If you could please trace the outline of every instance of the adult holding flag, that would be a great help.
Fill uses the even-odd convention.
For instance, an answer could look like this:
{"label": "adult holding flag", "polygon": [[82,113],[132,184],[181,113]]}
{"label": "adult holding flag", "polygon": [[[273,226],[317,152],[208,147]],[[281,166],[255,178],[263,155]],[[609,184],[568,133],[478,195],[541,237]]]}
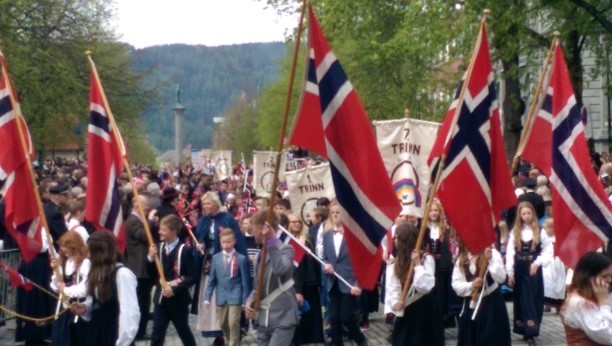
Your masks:
{"label": "adult holding flag", "polygon": [[561,46],[555,36],[551,45],[552,57],[552,65],[549,72],[546,63],[542,77],[542,89],[546,93],[540,97],[536,94],[533,98],[539,100],[539,109],[534,110],[535,117],[527,130],[523,148],[518,154],[531,162],[549,177],[552,195],[552,210],[555,227],[556,242],[554,251],[566,265],[573,268],[583,254],[595,250],[612,237],[612,206],[603,187],[592,168],[582,121]]}

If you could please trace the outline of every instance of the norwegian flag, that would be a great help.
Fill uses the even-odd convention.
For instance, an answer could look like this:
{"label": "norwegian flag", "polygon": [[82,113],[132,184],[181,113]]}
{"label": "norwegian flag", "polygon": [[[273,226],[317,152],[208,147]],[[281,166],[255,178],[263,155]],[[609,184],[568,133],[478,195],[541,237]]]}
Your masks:
{"label": "norwegian flag", "polygon": [[292,246],[294,249],[294,257],[293,262],[296,267],[300,264],[302,260],[306,253],[306,251],[301,243],[292,235],[285,229],[281,226],[279,226],[279,229],[276,234],[278,239],[282,241],[284,244]]}
{"label": "norwegian flag", "polygon": [[581,256],[588,251],[593,251],[600,247],[602,242],[612,238],[612,208],[605,191],[592,168],[580,110],[578,107],[561,47],[557,44],[554,51],[552,68],[542,90],[546,91],[525,143],[521,156],[533,163],[549,177],[552,195],[552,209],[556,236],[555,251],[565,264],[573,268]]}
{"label": "norwegian flag", "polygon": [[105,107],[103,91],[95,66],[91,60],[92,71],[90,89],[90,105],[88,135],[88,156],[90,160],[87,174],[89,185],[86,202],[86,219],[94,224],[96,228],[109,230],[114,234],[117,244],[122,251],[125,249],[125,235],[123,229],[122,211],[118,190],[117,177],[121,174],[123,167],[123,158],[127,154],[120,133],[111,118],[110,111]]}
{"label": "norwegian flag", "polygon": [[4,270],[7,273],[9,280],[11,286],[17,288],[21,288],[26,291],[30,291],[34,288],[31,281],[11,268],[4,265],[4,264],[0,263],[0,269]]}
{"label": "norwegian flag", "polygon": [[[463,80],[458,87],[456,96],[438,133],[428,161],[431,167],[437,165],[440,157],[445,154],[446,158],[437,195],[444,207],[450,221],[470,252],[477,253],[494,243],[496,238],[494,228],[501,216],[502,210],[516,204],[517,201],[511,181],[505,153],[501,130],[501,123],[495,91],[493,71],[490,58],[485,27],[483,22],[477,39],[472,71],[467,81]],[[462,104],[457,105],[463,83],[467,83]]]}
{"label": "norwegian flag", "polygon": [[[8,71],[4,57],[0,51],[0,63],[2,72],[0,76],[0,137],[4,143],[0,148],[0,179],[5,180],[1,193],[5,195],[6,208],[5,213],[5,221],[8,231],[18,243],[23,257],[26,262],[31,261],[40,251],[42,247],[40,210],[37,206],[36,192],[33,182],[26,155],[33,156],[34,152],[27,126],[21,114],[16,97],[13,92],[14,89],[8,75]],[[24,153],[24,149],[19,133],[18,120],[20,123],[22,136],[26,143],[28,153]],[[14,109],[11,97],[15,103],[16,109]]]}
{"label": "norwegian flag", "polygon": [[354,89],[324,37],[311,5],[309,11],[309,50],[308,77],[303,89],[301,105],[297,113],[296,125],[290,140],[291,144],[316,152],[329,160],[336,196],[342,211],[342,219],[351,262],[360,286],[366,289],[373,289],[376,284],[382,259],[380,242],[400,211],[400,206],[382,161],[371,126],[364,108]]}

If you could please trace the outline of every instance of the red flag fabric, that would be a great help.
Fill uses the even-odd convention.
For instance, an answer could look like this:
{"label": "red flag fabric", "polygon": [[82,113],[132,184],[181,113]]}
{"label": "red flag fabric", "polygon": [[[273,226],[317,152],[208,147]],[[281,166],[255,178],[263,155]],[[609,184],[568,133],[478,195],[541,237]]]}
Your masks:
{"label": "red flag fabric", "polygon": [[[464,80],[458,87],[456,96],[439,131],[429,158],[430,166],[436,166],[441,155],[446,154],[445,164],[437,194],[446,212],[451,223],[470,252],[477,253],[494,243],[496,238],[494,228],[501,216],[502,210],[515,205],[517,201],[511,181],[505,153],[501,129],[501,123],[495,91],[494,78],[489,52],[485,27],[483,23],[477,40],[473,68],[468,80]],[[467,83],[463,101],[457,105],[463,83]]]}
{"label": "red flag fabric", "polygon": [[29,279],[26,278],[14,270],[1,264],[0,265],[0,269],[3,269],[7,273],[9,280],[11,286],[17,288],[21,288],[27,291],[33,290],[33,286]]}
{"label": "red flag fabric", "polygon": [[359,285],[366,289],[373,289],[377,282],[382,260],[380,242],[400,211],[400,206],[383,164],[369,120],[361,101],[331,49],[322,32],[311,5],[309,11],[309,60],[307,73],[308,79],[304,86],[298,117],[291,139],[291,143],[318,153],[329,160],[337,200],[342,210],[342,219],[350,258]]}
{"label": "red flag fabric", "polygon": [[86,200],[86,219],[99,229],[105,229],[111,231],[117,240],[117,244],[122,251],[125,249],[125,237],[123,226],[121,204],[118,193],[117,177],[121,174],[123,167],[123,158],[126,153],[121,136],[116,127],[111,122],[109,110],[105,106],[100,82],[92,62],[92,69],[90,89],[90,107],[88,133],[88,149],[89,165],[87,174],[89,185]]}
{"label": "red flag fabric", "polygon": [[286,230],[283,227],[279,226],[279,229],[276,234],[278,239],[282,241],[284,244],[292,246],[294,249],[294,257],[293,262],[296,267],[300,264],[302,260],[306,253],[306,252],[300,242],[292,235]]}
{"label": "red flag fabric", "polygon": [[552,195],[552,208],[556,240],[555,245],[555,254],[559,256],[565,264],[573,268],[581,256],[588,251],[594,251],[612,236],[612,208],[605,191],[592,168],[581,115],[576,100],[561,47],[558,43],[555,48],[552,67],[542,89],[545,93],[527,138],[521,155],[540,169],[549,177]]}
{"label": "red flag fabric", "polygon": [[20,115],[19,109],[14,109],[11,97],[16,101],[11,83],[8,74],[4,57],[0,51],[0,63],[2,72],[0,76],[0,134],[3,144],[0,148],[0,179],[5,180],[2,192],[5,196],[6,207],[5,212],[5,221],[7,229],[19,245],[23,257],[26,262],[31,261],[40,251],[42,247],[40,211],[37,207],[36,193],[26,157],[19,133],[18,121],[20,121],[22,136],[28,146],[27,150],[29,155],[33,155],[33,148],[26,123]]}

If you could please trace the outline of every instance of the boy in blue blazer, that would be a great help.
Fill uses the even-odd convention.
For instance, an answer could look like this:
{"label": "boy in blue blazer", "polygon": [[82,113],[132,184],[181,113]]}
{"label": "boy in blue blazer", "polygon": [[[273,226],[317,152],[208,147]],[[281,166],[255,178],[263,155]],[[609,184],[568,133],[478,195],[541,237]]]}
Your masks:
{"label": "boy in blue blazer", "polygon": [[222,251],[213,256],[210,269],[209,281],[204,298],[204,303],[209,305],[212,298],[213,292],[216,287],[216,303],[219,310],[220,325],[225,335],[228,337],[230,346],[238,346],[240,343],[240,318],[243,306],[251,290],[249,265],[247,258],[243,255],[238,253],[234,248],[236,241],[234,233],[232,229],[227,228],[220,231],[220,241]]}

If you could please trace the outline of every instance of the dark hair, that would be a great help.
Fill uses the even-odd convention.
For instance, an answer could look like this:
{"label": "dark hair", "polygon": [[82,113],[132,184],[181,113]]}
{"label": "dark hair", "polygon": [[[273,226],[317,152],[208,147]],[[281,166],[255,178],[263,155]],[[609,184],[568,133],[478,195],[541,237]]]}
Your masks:
{"label": "dark hair", "polygon": [[102,230],[92,233],[88,240],[88,244],[91,263],[91,269],[88,276],[88,294],[93,296],[95,293],[99,301],[103,303],[108,302],[112,297],[112,288],[114,283],[112,281],[112,273],[117,263],[125,261],[119,249],[113,236],[107,231]]}
{"label": "dark hair", "polygon": [[171,214],[162,218],[160,222],[160,228],[163,226],[167,227],[168,229],[178,233],[181,229],[183,225],[183,223],[179,217],[173,214]]}
{"label": "dark hair", "polygon": [[318,207],[313,208],[313,211],[315,215],[321,219],[321,222],[324,222],[329,216],[329,209],[326,207],[316,206]]}
{"label": "dark hair", "polygon": [[[268,213],[268,209],[262,209],[256,213],[251,217],[251,221],[254,226],[263,226],[267,220]],[[272,216],[269,223],[272,228],[272,229],[276,230],[277,229],[280,222],[279,217],[280,216],[276,213],[272,212]]]}
{"label": "dark hair", "polygon": [[291,204],[289,200],[285,199],[277,199],[275,202],[275,206],[279,205],[280,206],[284,207],[287,210],[291,210]]}
{"label": "dark hair", "polygon": [[316,205],[319,207],[329,207],[330,203],[330,202],[329,198],[325,197],[321,197],[317,200]]}
{"label": "dark hair", "polygon": [[283,213],[279,214],[278,213],[279,219],[279,223],[283,228],[288,229],[289,223],[289,219],[287,215]]}
{"label": "dark hair", "polygon": [[411,261],[411,256],[412,252],[415,248],[417,241],[419,230],[416,226],[408,223],[397,225],[395,232],[395,237],[397,240],[396,250],[397,248],[397,259],[394,270],[395,275],[399,278],[402,283],[404,283]]}
{"label": "dark hair", "polygon": [[597,303],[596,297],[593,292],[591,284],[591,279],[595,277],[604,270],[612,265],[612,260],[601,253],[591,252],[586,252],[580,259],[576,265],[571,284],[569,288],[570,291],[575,291],[583,297]]}

